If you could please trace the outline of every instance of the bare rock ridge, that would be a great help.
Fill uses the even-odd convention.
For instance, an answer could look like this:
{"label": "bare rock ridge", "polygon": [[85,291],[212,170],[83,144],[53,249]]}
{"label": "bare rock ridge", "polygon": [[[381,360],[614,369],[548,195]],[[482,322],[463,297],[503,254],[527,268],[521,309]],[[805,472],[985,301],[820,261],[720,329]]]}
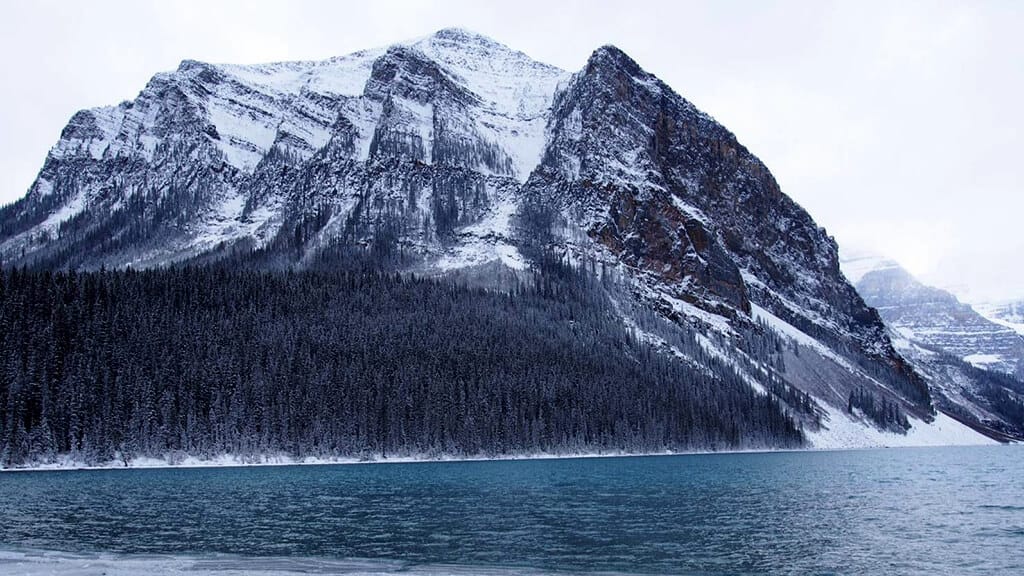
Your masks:
{"label": "bare rock ridge", "polygon": [[[841,430],[864,429],[864,443],[885,444],[891,437],[924,438],[937,426],[930,384],[897,352],[877,311],[867,306],[840,271],[837,244],[801,207],[783,193],[768,169],[727,130],[613,46],[599,47],[576,74],[560,70],[471,31],[447,29],[421,39],[316,62],[291,62],[246,66],[183,62],[176,71],[156,74],[133,101],[74,114],[25,197],[0,211],[0,261],[6,266],[22,264],[49,268],[155,267],[251,251],[267,266],[300,268],[336,248],[363,249],[384,243],[403,255],[401,267],[421,274],[446,274],[498,267],[516,275],[531,275],[531,246],[541,240],[565,261],[614,271],[625,288],[620,313],[639,335],[671,352],[670,340],[638,320],[635,310],[654,309],[674,326],[699,331],[704,353],[729,360],[754,389],[794,402],[796,390],[814,400],[801,399],[808,437],[819,446],[851,443]],[[854,393],[896,406],[912,418],[906,426],[852,405]],[[755,353],[772,333],[788,344]],[[684,362],[701,359],[675,349]]]}

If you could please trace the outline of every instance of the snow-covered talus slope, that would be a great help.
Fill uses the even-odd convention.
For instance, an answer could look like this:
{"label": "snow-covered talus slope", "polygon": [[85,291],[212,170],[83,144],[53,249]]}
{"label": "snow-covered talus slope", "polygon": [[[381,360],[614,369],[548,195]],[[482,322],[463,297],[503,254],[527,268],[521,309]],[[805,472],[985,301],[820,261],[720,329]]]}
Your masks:
{"label": "snow-covered talus slope", "polygon": [[819,449],[835,449],[877,447],[975,445],[996,444],[997,441],[977,433],[976,431],[942,412],[932,422],[912,421],[910,430],[905,434],[891,434],[853,421],[842,411],[830,410],[823,428],[809,434],[812,445]]}
{"label": "snow-covered talus slope", "polygon": [[505,269],[498,277],[527,274],[541,252],[581,266],[613,270],[626,288],[624,310],[655,309],[666,320],[701,330],[700,348],[685,361],[729,364],[759,393],[774,394],[800,412],[808,430],[824,429],[827,414],[840,413],[853,425],[904,434],[903,422],[845,408],[853,392],[893,407],[926,425],[934,417],[927,385],[894,349],[884,325],[839,272],[836,242],[783,192],[766,167],[726,129],[612,46],[598,48],[579,72],[571,75],[470,31],[447,29],[421,39],[323,61],[241,66],[186,61],[174,72],[157,74],[133,101],[76,114],[53,149],[26,197],[0,212],[0,259],[49,267],[146,266],[243,254],[269,266],[303,266],[360,253],[423,273]]}
{"label": "snow-covered talus slope", "polygon": [[560,241],[569,252],[626,265],[637,282],[637,293],[669,315],[696,317],[707,314],[741,324],[753,322],[752,304],[819,342],[831,355],[842,357],[851,379],[829,394],[829,403],[844,404],[851,387],[884,388],[908,400],[906,408],[929,420],[928,391],[919,377],[893,349],[878,314],[866,306],[839,271],[836,243],[806,213],[782,192],[765,166],[742,146],[732,134],[614,47],[601,47],[556,97],[549,130],[549,142],[540,166],[526,183],[523,197],[535,213],[553,212],[565,226]]}

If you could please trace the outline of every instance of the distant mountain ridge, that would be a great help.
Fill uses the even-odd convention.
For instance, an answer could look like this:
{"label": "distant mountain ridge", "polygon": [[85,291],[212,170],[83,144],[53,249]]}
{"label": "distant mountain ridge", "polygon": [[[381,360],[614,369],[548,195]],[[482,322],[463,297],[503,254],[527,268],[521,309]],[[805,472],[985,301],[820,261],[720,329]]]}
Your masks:
{"label": "distant mountain ridge", "polygon": [[1024,339],[1012,329],[988,319],[969,305],[961,302],[950,292],[924,285],[894,261],[878,257],[860,257],[843,262],[844,269],[867,303],[878,309],[884,320],[903,337],[932,348],[938,348],[978,367],[1020,376],[1024,376]]}
{"label": "distant mountain ridge", "polygon": [[1024,335],[1024,300],[1010,300],[1012,301],[998,302],[977,303],[971,304],[978,312],[991,321],[1009,328],[1013,330],[1019,334]]}
{"label": "distant mountain ridge", "polygon": [[[1005,325],[990,320],[949,292],[923,284],[894,261],[879,256],[860,254],[843,259],[843,268],[866,302],[877,309],[886,323],[896,334],[895,342],[900,352],[928,377],[944,402],[972,412],[975,416],[990,422],[999,422],[1001,418],[990,397],[1008,394],[1013,398],[1024,399],[1024,337]],[[1010,375],[1013,379],[997,378],[988,372]]]}
{"label": "distant mountain ridge", "polygon": [[[26,197],[0,211],[0,256],[4,264],[54,269],[143,268],[238,259],[264,269],[308,268],[326,260],[365,258],[372,268],[463,278],[499,288],[503,277],[530,278],[548,257],[622,285],[612,301],[623,320],[647,343],[698,366],[706,354],[726,361],[759,393],[777,395],[802,416],[807,439],[819,446],[898,443],[911,430],[933,431],[936,419],[930,385],[894,347],[884,323],[841,274],[836,242],[782,191],[766,167],[730,132],[613,46],[599,47],[576,74],[558,70],[479,34],[449,28],[422,39],[323,61],[241,66],[184,61],[175,72],[156,74],[133,102],[76,113],[51,151]],[[701,334],[702,354],[672,348],[672,338],[641,322],[645,310]],[[872,401],[910,416],[906,426],[871,409]]]}

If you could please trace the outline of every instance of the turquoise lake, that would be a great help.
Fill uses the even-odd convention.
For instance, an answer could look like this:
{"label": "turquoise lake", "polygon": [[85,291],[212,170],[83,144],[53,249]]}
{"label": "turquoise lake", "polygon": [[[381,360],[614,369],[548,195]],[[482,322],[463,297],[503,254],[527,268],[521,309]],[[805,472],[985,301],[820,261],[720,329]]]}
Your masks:
{"label": "turquoise lake", "polygon": [[1024,449],[1018,446],[968,447],[507,461],[182,469],[22,472],[0,473],[0,574],[179,573],[356,573],[493,574],[520,573],[720,574],[1024,574]]}

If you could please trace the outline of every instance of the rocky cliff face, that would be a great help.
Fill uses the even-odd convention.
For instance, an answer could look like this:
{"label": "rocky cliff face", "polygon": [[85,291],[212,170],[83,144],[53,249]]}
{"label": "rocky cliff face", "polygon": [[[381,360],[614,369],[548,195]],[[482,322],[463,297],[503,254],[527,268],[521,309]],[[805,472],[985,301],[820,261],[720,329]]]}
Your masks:
{"label": "rocky cliff face", "polygon": [[735,136],[612,46],[596,50],[583,69],[556,95],[550,123],[550,141],[543,158],[524,188],[525,197],[559,206],[565,221],[650,282],[645,285],[667,307],[684,314],[688,306],[736,320],[767,314],[831,345],[889,367],[896,376],[919,386],[912,371],[893,351],[876,312],[867,307],[840,273],[836,243],[796,203],[783,194],[766,167],[737,141]]}
{"label": "rocky cliff face", "polygon": [[[926,426],[933,414],[927,386],[894,348],[878,314],[866,305],[840,272],[836,243],[783,191],[765,166],[728,131],[614,47],[600,47],[575,75],[548,66],[482,36],[461,30],[443,30],[428,38],[324,61],[240,66],[183,62],[177,71],[156,75],[134,101],[75,114],[25,198],[0,211],[0,254],[4,262],[52,267],[154,266],[253,250],[275,265],[302,266],[337,246],[359,249],[383,243],[405,255],[402,266],[428,275],[497,266],[527,276],[538,245],[566,261],[611,269],[624,285],[623,316],[645,338],[672,347],[629,310],[654,309],[672,322],[698,327],[706,353],[731,359],[740,375],[760,391],[801,390],[815,398],[806,426],[827,444],[830,418],[871,426],[863,413],[848,409],[848,395],[859,389],[892,400]],[[768,345],[765,334],[781,334],[787,345]]]}
{"label": "rocky cliff face", "polygon": [[441,240],[458,226],[478,220],[524,181],[542,151],[547,110],[557,83],[566,74],[478,36],[450,29],[415,43],[314,63],[287,63],[248,67],[184,62],[176,72],[156,75],[135,100],[113,107],[82,111],[71,120],[25,199],[6,209],[0,221],[3,257],[61,266],[96,267],[101,264],[147,266],[190,258],[226,243],[250,242],[262,247],[313,214],[329,214],[314,241],[342,233],[343,222],[371,223],[386,217],[403,225],[405,241],[424,252],[438,253]]}

